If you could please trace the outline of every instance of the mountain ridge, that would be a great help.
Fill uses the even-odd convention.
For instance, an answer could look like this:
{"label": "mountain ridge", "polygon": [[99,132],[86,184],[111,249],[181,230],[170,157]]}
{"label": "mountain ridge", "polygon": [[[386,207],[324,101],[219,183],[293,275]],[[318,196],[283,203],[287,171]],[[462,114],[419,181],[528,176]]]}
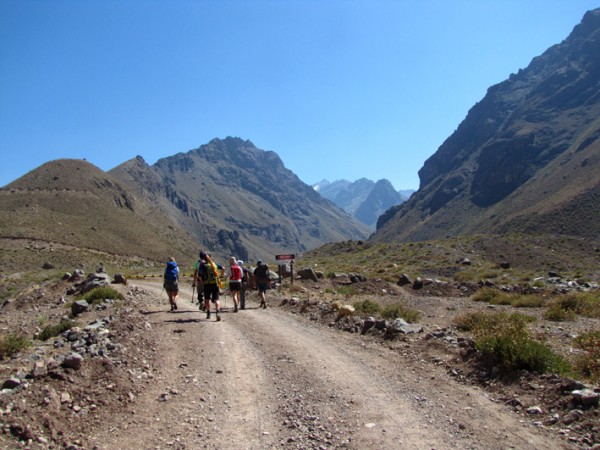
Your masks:
{"label": "mountain ridge", "polygon": [[211,252],[222,261],[232,255],[244,260],[271,259],[278,253],[300,253],[325,243],[353,239],[366,239],[370,233],[369,228],[329,201],[323,198],[288,169],[275,152],[258,149],[249,141],[231,137],[223,139],[215,139],[196,149],[162,158],[151,166],[139,155],[106,172],[86,161],[65,159],[50,161],[24,175],[0,190],[0,213],[3,217],[0,235],[37,239],[128,255],[140,255],[159,262],[172,254],[178,258],[194,259],[200,248]]}
{"label": "mountain ridge", "polygon": [[474,233],[522,232],[559,234],[567,229],[576,236],[595,238],[600,233],[597,207],[589,203],[597,199],[600,182],[599,143],[600,127],[600,8],[587,13],[567,38],[532,60],[529,66],[489,89],[484,98],[473,106],[456,130],[424,164],[419,172],[420,188],[405,204],[390,209],[380,216],[373,241],[405,241],[435,239]]}

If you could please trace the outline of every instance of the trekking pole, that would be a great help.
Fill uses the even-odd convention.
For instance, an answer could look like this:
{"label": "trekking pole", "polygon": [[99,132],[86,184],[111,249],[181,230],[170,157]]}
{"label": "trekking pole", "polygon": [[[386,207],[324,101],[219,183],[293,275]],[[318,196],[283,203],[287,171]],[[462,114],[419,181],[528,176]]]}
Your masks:
{"label": "trekking pole", "polygon": [[194,301],[195,285],[192,285],[192,296],[191,300],[192,306]]}

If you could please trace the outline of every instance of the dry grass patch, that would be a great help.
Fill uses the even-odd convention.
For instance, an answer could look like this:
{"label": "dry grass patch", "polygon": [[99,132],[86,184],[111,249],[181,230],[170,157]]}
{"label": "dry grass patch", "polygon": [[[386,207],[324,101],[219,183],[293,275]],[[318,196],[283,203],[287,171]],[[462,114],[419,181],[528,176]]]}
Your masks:
{"label": "dry grass patch", "polygon": [[4,336],[0,337],[0,360],[2,360],[11,357],[28,348],[31,346],[30,340],[22,333],[15,332],[17,333],[11,333]]}
{"label": "dry grass patch", "polygon": [[579,348],[585,351],[585,354],[577,358],[574,365],[576,372],[595,383],[600,381],[600,330],[593,331],[584,333],[574,340],[574,345]]}

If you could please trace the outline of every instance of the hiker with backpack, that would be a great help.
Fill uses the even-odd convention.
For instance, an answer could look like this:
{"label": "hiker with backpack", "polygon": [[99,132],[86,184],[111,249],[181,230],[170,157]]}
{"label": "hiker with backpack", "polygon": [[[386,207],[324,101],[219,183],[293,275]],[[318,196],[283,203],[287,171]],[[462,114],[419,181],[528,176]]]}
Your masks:
{"label": "hiker with backpack", "polygon": [[198,273],[199,266],[202,261],[204,261],[201,256],[205,253],[201,251],[199,253],[199,260],[195,263],[194,267],[192,287],[194,291],[198,284],[197,293],[199,309],[204,312],[206,308],[205,306],[204,292],[204,286],[202,278]]}
{"label": "hiker with backpack", "polygon": [[196,262],[194,272],[194,280],[192,286],[195,287],[198,280],[203,288],[205,310],[207,313],[206,319],[211,319],[211,314],[210,303],[212,302],[215,306],[216,320],[221,322],[219,296],[220,290],[223,286],[220,275],[223,270],[223,267],[215,263],[210,256],[210,255],[204,252],[199,252],[200,259]]}
{"label": "hiker with backpack", "polygon": [[230,257],[229,280],[229,289],[231,293],[233,298],[234,308],[234,312],[237,314],[240,300],[239,298],[242,287],[242,277],[243,273],[235,257]]}
{"label": "hiker with backpack", "polygon": [[167,293],[171,309],[169,310],[172,311],[177,310],[178,285],[179,275],[179,270],[176,262],[174,257],[169,257],[168,261],[165,268],[164,277],[164,281],[163,286]]}
{"label": "hiker with backpack", "polygon": [[260,305],[263,309],[267,309],[266,296],[266,290],[268,289],[270,282],[270,273],[268,265],[261,260],[257,261],[257,266],[254,270],[253,274],[258,288],[259,294],[261,301]]}
{"label": "hiker with backpack", "polygon": [[245,267],[242,260],[238,260],[237,263],[240,268],[241,268],[242,272],[242,284],[240,294],[240,309],[243,310],[245,309],[245,304],[246,292],[248,288],[248,284],[250,276],[248,268]]}

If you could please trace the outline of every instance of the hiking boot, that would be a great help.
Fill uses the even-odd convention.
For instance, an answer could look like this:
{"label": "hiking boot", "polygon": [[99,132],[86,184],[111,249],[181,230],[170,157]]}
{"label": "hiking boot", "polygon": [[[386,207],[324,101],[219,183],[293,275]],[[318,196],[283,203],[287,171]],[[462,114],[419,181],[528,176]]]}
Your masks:
{"label": "hiking boot", "polygon": [[175,310],[179,309],[177,307],[177,304],[173,304],[173,309]]}
{"label": "hiking boot", "polygon": [[263,309],[267,309],[267,305],[265,301],[263,304]]}
{"label": "hiking boot", "polygon": [[208,311],[206,317],[207,321],[208,320],[211,318],[211,314],[210,311]]}
{"label": "hiking boot", "polygon": [[172,303],[170,306],[170,310],[171,312],[174,311],[174,306]]}
{"label": "hiking boot", "polygon": [[234,313],[237,313],[238,311],[238,307],[236,306],[238,305],[234,306]]}
{"label": "hiking boot", "polygon": [[216,321],[218,321],[216,322],[221,321],[221,317],[218,311],[216,313]]}

